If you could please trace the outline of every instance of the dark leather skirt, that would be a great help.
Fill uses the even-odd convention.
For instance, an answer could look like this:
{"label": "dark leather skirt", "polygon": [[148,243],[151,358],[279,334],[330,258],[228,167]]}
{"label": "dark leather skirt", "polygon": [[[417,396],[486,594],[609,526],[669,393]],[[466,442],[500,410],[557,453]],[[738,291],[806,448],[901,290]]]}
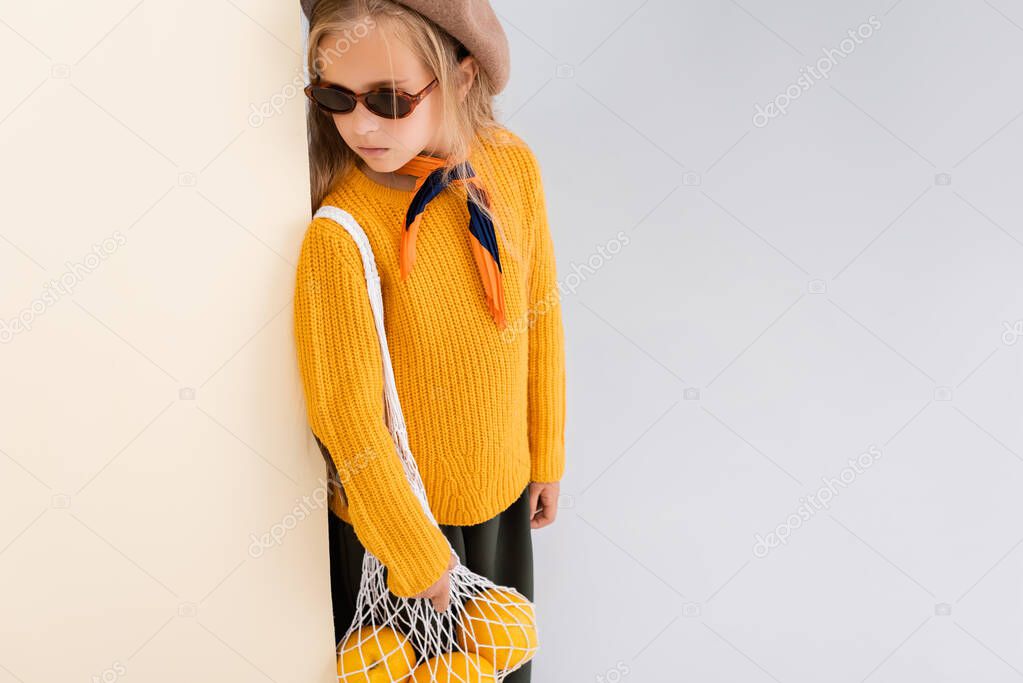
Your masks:
{"label": "dark leather skirt", "polygon": [[[496,516],[479,524],[468,526],[440,525],[441,530],[448,539],[463,564],[473,571],[488,578],[498,584],[513,587],[530,600],[534,599],[533,555],[530,521],[529,486],[527,485],[516,501]],[[364,550],[351,525],[328,510],[331,586],[334,620],[335,644],[339,643],[354,617],[356,600],[360,581]],[[531,661],[505,678],[505,683],[530,683]]]}

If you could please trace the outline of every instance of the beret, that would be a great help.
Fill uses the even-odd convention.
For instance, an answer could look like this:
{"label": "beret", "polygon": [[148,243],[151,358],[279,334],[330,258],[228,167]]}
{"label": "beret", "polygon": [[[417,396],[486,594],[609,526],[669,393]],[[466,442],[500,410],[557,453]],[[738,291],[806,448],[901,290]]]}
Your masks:
{"label": "beret", "polygon": [[[507,37],[499,20],[488,0],[394,0],[400,4],[420,13],[438,25],[464,46],[474,56],[493,84],[495,93],[500,92],[507,84],[510,74],[510,51]],[[300,0],[304,12],[310,20],[317,0]]]}

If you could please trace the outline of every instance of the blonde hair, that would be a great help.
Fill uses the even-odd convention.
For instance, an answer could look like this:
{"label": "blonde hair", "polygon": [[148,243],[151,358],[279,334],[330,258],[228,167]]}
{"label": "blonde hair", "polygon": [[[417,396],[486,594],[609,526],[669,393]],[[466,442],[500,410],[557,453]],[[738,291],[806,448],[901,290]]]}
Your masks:
{"label": "blonde hair", "polygon": [[[450,142],[450,153],[444,168],[444,181],[460,176],[456,166],[468,159],[476,140],[494,141],[493,132],[501,127],[494,118],[494,87],[486,72],[480,68],[463,101],[458,99],[459,62],[468,52],[461,43],[428,18],[392,0],[318,0],[311,16],[307,60],[311,80],[320,77],[323,65],[343,55],[345,41],[356,40],[379,23],[384,23],[396,33],[439,81],[433,95],[442,98],[442,122]],[[356,163],[358,156],[342,139],[331,116],[310,105],[308,115],[310,174],[312,211],[317,209],[339,180],[346,176]],[[493,216],[473,186],[450,184],[445,191],[467,192],[471,200],[494,221]],[[320,50],[320,40],[330,34],[344,35],[331,48]],[[476,174],[483,178],[486,170],[476,168]]]}

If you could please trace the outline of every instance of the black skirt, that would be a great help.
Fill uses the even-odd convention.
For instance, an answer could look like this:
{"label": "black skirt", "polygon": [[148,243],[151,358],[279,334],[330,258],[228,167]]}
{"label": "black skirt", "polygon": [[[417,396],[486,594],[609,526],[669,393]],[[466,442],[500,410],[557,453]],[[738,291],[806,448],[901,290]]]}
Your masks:
{"label": "black skirt", "polygon": [[[533,559],[530,520],[529,488],[528,484],[517,500],[496,516],[479,524],[467,526],[439,525],[464,566],[498,584],[514,588],[528,599],[533,601]],[[333,606],[335,642],[337,645],[353,621],[365,550],[350,524],[328,510],[328,524],[332,602]],[[532,663],[528,662],[505,679],[505,683],[529,683]]]}

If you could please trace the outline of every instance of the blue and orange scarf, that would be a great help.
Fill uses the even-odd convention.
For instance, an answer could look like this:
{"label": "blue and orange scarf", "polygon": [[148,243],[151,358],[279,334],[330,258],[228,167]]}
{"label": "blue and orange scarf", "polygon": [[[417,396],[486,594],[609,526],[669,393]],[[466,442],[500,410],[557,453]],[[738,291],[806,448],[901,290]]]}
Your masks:
{"label": "blue and orange scarf", "polygon": [[[407,211],[400,243],[399,260],[401,279],[405,280],[411,272],[415,259],[415,245],[417,232],[428,203],[442,192],[446,186],[442,178],[445,159],[420,153],[395,172],[416,177],[413,197]],[[469,220],[470,246],[480,274],[488,308],[498,327],[504,329],[506,325],[502,270],[497,240],[492,221],[467,197]],[[463,185],[471,184],[478,192],[485,206],[491,207],[489,196],[469,162],[465,161],[451,174],[448,183]]]}

